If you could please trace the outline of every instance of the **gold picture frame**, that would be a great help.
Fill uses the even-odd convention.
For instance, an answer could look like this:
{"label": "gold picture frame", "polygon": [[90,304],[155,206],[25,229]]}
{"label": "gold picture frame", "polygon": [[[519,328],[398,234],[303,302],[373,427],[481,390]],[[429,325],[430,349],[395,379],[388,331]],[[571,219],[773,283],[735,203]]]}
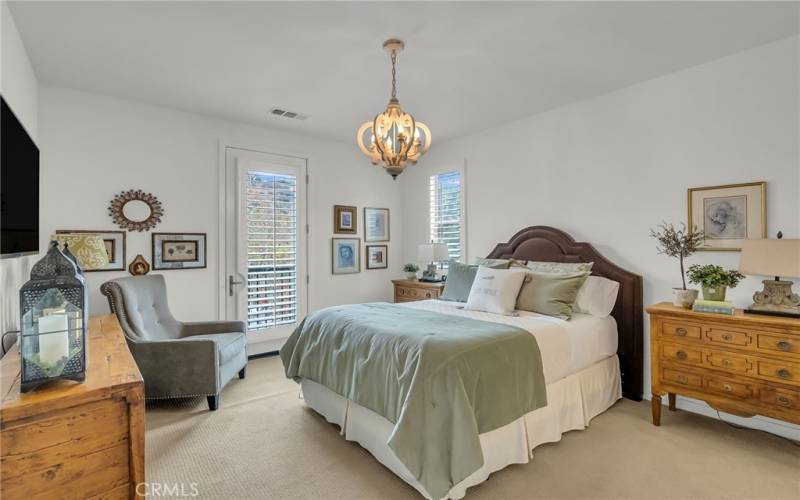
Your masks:
{"label": "gold picture frame", "polygon": [[357,234],[357,207],[353,206],[334,205],[334,234]]}
{"label": "gold picture frame", "polygon": [[704,244],[697,250],[704,251],[740,251],[742,242],[746,239],[758,239],[767,237],[767,202],[766,181],[690,188],[687,191],[688,210],[687,211],[688,227],[696,230],[704,235]]}

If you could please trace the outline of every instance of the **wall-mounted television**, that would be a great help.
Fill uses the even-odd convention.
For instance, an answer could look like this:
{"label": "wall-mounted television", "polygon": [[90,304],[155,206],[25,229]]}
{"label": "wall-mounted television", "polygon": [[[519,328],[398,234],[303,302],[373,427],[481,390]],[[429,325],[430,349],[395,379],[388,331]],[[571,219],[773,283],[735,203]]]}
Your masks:
{"label": "wall-mounted television", "polygon": [[0,97],[1,104],[0,115],[0,257],[5,258],[39,253],[39,150],[23,126],[4,99]]}

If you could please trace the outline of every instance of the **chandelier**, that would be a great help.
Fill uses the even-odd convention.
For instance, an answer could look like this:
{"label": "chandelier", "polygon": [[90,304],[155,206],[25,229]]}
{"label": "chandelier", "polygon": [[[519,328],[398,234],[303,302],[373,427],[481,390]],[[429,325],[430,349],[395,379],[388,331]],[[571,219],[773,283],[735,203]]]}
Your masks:
{"label": "chandelier", "polygon": [[391,97],[385,111],[379,114],[371,121],[365,122],[357,131],[357,143],[362,152],[369,157],[372,164],[377,165],[381,163],[386,172],[395,178],[405,169],[407,163],[416,164],[419,158],[427,152],[431,144],[431,133],[426,125],[415,120],[413,116],[403,111],[396,96],[396,54],[404,49],[404,42],[398,39],[389,39],[383,43],[383,49],[390,53],[392,68],[392,88]]}

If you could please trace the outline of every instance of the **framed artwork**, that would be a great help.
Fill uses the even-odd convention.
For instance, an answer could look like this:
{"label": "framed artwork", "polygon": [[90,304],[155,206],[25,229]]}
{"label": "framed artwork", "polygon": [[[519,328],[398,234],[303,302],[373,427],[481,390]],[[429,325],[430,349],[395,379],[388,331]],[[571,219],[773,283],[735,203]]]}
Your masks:
{"label": "framed artwork", "polygon": [[206,268],[206,233],[152,233],[152,262],[154,270],[187,269],[193,269]]}
{"label": "framed artwork", "polygon": [[366,245],[366,255],[367,259],[366,266],[367,269],[386,269],[388,266],[388,245]]}
{"label": "framed artwork", "polygon": [[353,206],[334,205],[334,233],[339,234],[357,234],[357,208]]}
{"label": "framed artwork", "polygon": [[148,274],[150,270],[150,266],[140,253],[138,254],[131,263],[128,267],[129,273],[134,276],[142,276]]}
{"label": "framed artwork", "polygon": [[109,259],[109,263],[102,268],[98,269],[84,270],[86,272],[119,271],[125,271],[126,267],[126,231],[105,231],[83,230],[57,230],[55,234],[81,233],[96,234],[100,236],[104,243]]}
{"label": "framed artwork", "polygon": [[766,214],[766,182],[749,183],[693,188],[688,189],[688,225],[697,229],[704,237],[704,244],[699,250],[722,251],[740,251],[743,240],[766,238],[767,225]]}
{"label": "framed artwork", "polygon": [[332,271],[333,275],[342,274],[360,273],[360,238],[332,238]]}
{"label": "framed artwork", "polygon": [[365,242],[381,242],[390,240],[390,228],[389,209],[385,208],[370,208],[368,207],[364,209],[364,224],[365,228],[364,237]]}

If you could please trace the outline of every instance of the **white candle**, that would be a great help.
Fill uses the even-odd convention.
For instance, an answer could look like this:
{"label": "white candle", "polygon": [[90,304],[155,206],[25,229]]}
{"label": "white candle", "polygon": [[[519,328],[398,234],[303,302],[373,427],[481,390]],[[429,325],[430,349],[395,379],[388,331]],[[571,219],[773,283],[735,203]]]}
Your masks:
{"label": "white candle", "polygon": [[[39,318],[39,356],[41,363],[46,364],[53,365],[63,357],[67,357],[69,353],[68,324],[68,318],[66,314],[52,314],[54,315],[43,316]],[[58,333],[47,333],[49,332],[60,332]]]}

